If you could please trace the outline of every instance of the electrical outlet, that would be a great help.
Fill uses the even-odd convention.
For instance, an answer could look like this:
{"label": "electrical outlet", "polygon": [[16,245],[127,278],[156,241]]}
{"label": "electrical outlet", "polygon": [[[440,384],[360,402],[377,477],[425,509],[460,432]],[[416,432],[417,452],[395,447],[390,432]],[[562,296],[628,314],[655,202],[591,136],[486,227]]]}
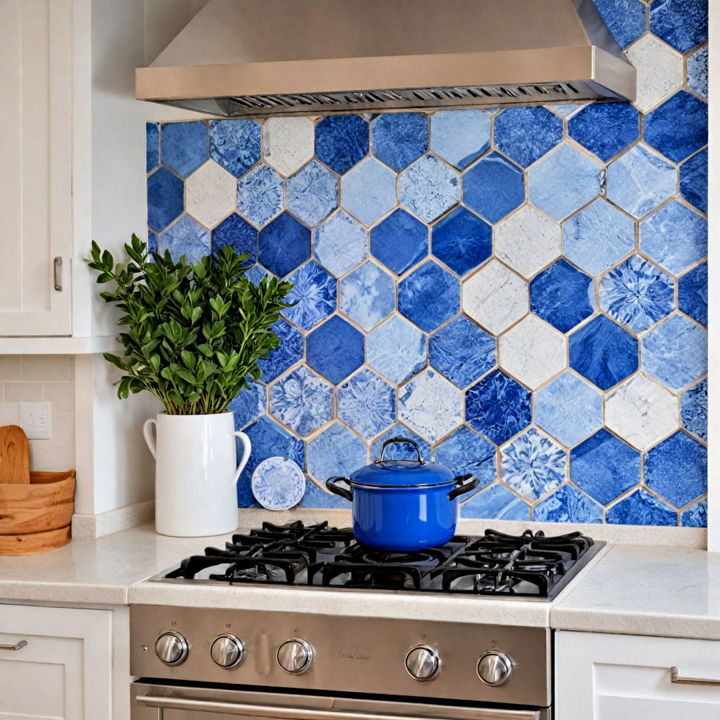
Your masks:
{"label": "electrical outlet", "polygon": [[29,439],[51,439],[52,434],[51,421],[51,402],[27,402],[25,403],[20,403],[20,424]]}

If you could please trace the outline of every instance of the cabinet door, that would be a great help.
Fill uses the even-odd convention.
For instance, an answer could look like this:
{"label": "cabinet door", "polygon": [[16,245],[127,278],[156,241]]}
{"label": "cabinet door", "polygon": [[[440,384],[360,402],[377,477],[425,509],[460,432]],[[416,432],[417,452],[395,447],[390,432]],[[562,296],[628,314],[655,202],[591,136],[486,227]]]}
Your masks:
{"label": "cabinet door", "polygon": [[[72,136],[73,78],[72,35],[73,0],[0,0],[0,175],[0,335],[69,335],[71,331],[70,259],[72,254]],[[62,290],[55,289],[54,264],[62,262]]]}
{"label": "cabinet door", "polygon": [[[568,632],[557,632],[556,637],[556,720],[718,720],[720,716],[720,641],[712,641]],[[679,676],[705,679],[706,684],[685,684],[671,682],[671,667],[677,667]]]}
{"label": "cabinet door", "polygon": [[112,716],[112,658],[111,651],[112,611],[0,605],[0,720],[109,720]]}

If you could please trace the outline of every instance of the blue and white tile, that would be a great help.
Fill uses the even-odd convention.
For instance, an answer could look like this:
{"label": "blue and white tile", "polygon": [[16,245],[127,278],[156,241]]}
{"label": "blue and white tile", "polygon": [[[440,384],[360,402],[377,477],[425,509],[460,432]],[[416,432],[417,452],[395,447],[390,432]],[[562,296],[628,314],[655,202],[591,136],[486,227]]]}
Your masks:
{"label": "blue and white tile", "polygon": [[707,449],[682,431],[679,431],[648,451],[645,459],[644,476],[646,486],[674,506],[680,508],[695,500],[707,493]]}
{"label": "blue and white tile", "polygon": [[334,312],[337,306],[337,280],[314,261],[306,264],[289,276],[288,281],[294,285],[287,296],[286,302],[294,304],[282,311],[285,317],[303,330],[309,330]]}
{"label": "blue and white tile", "polygon": [[565,222],[563,226],[563,251],[565,256],[578,267],[594,276],[601,274],[633,249],[635,242],[635,224],[633,220],[604,199],[599,198]]}
{"label": "blue and white tile", "polygon": [[678,402],[676,397],[665,387],[641,374],[638,374],[606,395],[605,410],[605,419],[607,427],[632,446],[643,451],[657,442],[677,428],[678,424]]}
{"label": "blue and white tile", "polygon": [[[419,447],[422,460],[431,461],[432,451],[427,441],[401,423],[397,422],[375,439],[370,448],[370,460],[374,462],[379,459],[383,453],[383,444],[390,439],[399,437],[413,440]],[[417,460],[417,450],[408,443],[393,443],[388,445],[383,456],[385,460]]]}
{"label": "blue and white tile", "polygon": [[699,210],[703,212],[707,213],[708,182],[707,178],[708,172],[708,158],[707,149],[704,149],[684,162],[680,167],[680,194],[684,199]]}
{"label": "blue and white tile", "polygon": [[378,435],[396,420],[396,394],[394,389],[374,373],[367,369],[363,369],[337,388],[337,417],[364,438],[368,440]]}
{"label": "blue and white tile", "polygon": [[315,161],[312,161],[288,179],[287,200],[287,209],[308,226],[313,227],[317,225],[336,209],[338,204],[338,190],[339,182],[337,176]]}
{"label": "blue and white tile", "polygon": [[234,418],[235,430],[241,430],[266,412],[267,407],[266,386],[261,383],[255,381],[251,378],[248,378],[248,386],[241,390],[228,406],[228,410],[233,413]]}
{"label": "blue and white tile", "polygon": [[164,167],[160,167],[149,176],[147,183],[148,225],[158,232],[163,230],[183,212],[184,204],[184,184],[179,178]]}
{"label": "blue and white tile", "polygon": [[306,485],[305,493],[298,507],[316,509],[320,508],[325,509],[347,509],[351,507],[350,503],[342,497],[332,494],[316,484],[315,480],[309,479]]}
{"label": "blue and white tile", "polygon": [[689,55],[686,61],[687,83],[688,87],[696,93],[707,99],[708,95],[708,46],[706,45]]}
{"label": "blue and white tile", "polygon": [[491,118],[485,111],[474,109],[436,112],[432,117],[432,133],[431,148],[433,152],[457,168],[462,170],[483,154],[490,146]]}
{"label": "blue and white tile", "polygon": [[262,138],[263,158],[264,162],[285,177],[292,175],[310,160],[314,153],[314,126],[310,119],[303,117],[279,117],[270,117],[262,126]]}
{"label": "blue and white tile", "polygon": [[580,104],[567,103],[569,104],[554,104],[547,106],[547,109],[562,117],[568,117],[580,109],[584,105]]}
{"label": "blue and white tile", "polygon": [[695,381],[707,372],[707,330],[680,315],[673,315],[642,338],[642,366],[644,370],[670,388],[677,390]]}
{"label": "blue and white tile", "polygon": [[639,489],[619,502],[608,510],[606,516],[606,521],[611,524],[634,525],[673,526],[677,525],[677,513],[671,508],[643,489]]}
{"label": "blue and white tile", "polygon": [[368,364],[392,382],[396,384],[400,384],[420,371],[426,365],[427,355],[425,335],[408,321],[398,316],[394,316],[367,335],[367,354]]}
{"label": "blue and white tile", "polygon": [[315,232],[314,254],[317,260],[326,268],[337,277],[343,275],[358,265],[366,259],[368,251],[367,231],[363,227],[344,212],[340,210],[319,226]]}
{"label": "blue and white tile", "polygon": [[653,33],[683,53],[707,40],[708,28],[708,17],[707,0],[655,0],[650,9],[650,28]]}
{"label": "blue and white tile", "polygon": [[324,484],[327,479],[334,476],[340,476],[347,477],[367,463],[367,446],[345,426],[338,422],[335,422],[307,443],[307,472],[319,483]]}
{"label": "blue and white tile", "polygon": [[284,202],[284,183],[281,177],[267,165],[261,164],[240,178],[237,184],[237,209],[239,213],[257,227],[261,228],[274,218],[282,211]]}
{"label": "blue and white tile", "polygon": [[498,153],[492,152],[463,173],[463,203],[491,223],[497,223],[525,202],[525,191],[524,174],[521,168]]}
{"label": "blue and white tile", "polygon": [[453,170],[432,155],[425,155],[411,165],[400,174],[398,189],[401,204],[420,219],[427,223],[431,222],[436,219],[459,202],[460,179],[458,173]]}
{"label": "blue and white tile", "polygon": [[548,437],[534,428],[530,429],[513,440],[501,450],[501,474],[503,482],[530,501],[535,501],[559,487],[566,480],[567,464],[567,454],[560,446]]}
{"label": "blue and white tile", "polygon": [[569,344],[569,354],[570,366],[577,372],[588,379],[603,390],[608,390],[635,372],[638,367],[638,340],[604,315],[600,315],[571,334]]}
{"label": "blue and white tile", "polygon": [[369,152],[369,127],[366,121],[358,115],[337,115],[322,118],[315,127],[315,151],[317,158],[337,173],[342,175],[359,162]]}
{"label": "blue and white tile", "polygon": [[188,216],[184,215],[181,219],[160,235],[158,243],[158,251],[162,254],[168,249],[173,259],[177,263],[183,256],[188,264],[193,265],[211,252],[211,236],[208,231]]}
{"label": "blue and white tile", "polygon": [[431,365],[460,388],[464,388],[492,369],[496,363],[496,340],[463,315],[459,315],[448,324],[429,337],[429,360]]}
{"label": "blue and white tile", "polygon": [[367,158],[342,177],[341,187],[342,207],[349,213],[366,225],[371,225],[397,205],[396,176],[389,168],[373,158]]}
{"label": "blue and white tile", "polygon": [[461,506],[461,517],[468,518],[526,521],[530,519],[530,507],[525,501],[500,484],[495,484],[477,493]]}
{"label": "blue and white tile", "polygon": [[335,315],[313,330],[307,337],[306,360],[308,365],[317,371],[335,385],[341,382],[364,363],[364,336],[355,328],[339,316]]}
{"label": "blue and white tile", "polygon": [[495,370],[466,391],[466,423],[498,445],[502,444],[529,425],[531,421],[531,394],[529,390],[499,370]]}
{"label": "blue and white tile", "polygon": [[678,308],[698,322],[707,326],[708,322],[708,264],[704,262],[688,272],[679,279]]}
{"label": "blue and white tile", "polygon": [[656,208],[675,193],[677,182],[677,173],[673,165],[642,144],[638,144],[611,163],[607,169],[606,195],[608,199],[635,217],[640,218]]}
{"label": "blue and white tile", "polygon": [[400,312],[426,332],[431,332],[460,311],[460,285],[459,281],[433,261],[428,261],[401,280],[398,286],[398,308]]}
{"label": "blue and white tile", "polygon": [[685,511],[681,513],[681,525],[684,527],[688,527],[703,528],[707,527],[707,500],[702,500],[693,505]]}
{"label": "blue and white tile", "polygon": [[575,115],[568,122],[568,129],[570,137],[594,154],[600,159],[606,162],[637,140],[639,132],[639,115],[637,110],[631,105],[627,103],[597,103],[588,105]]}
{"label": "blue and white tile", "polygon": [[424,371],[401,388],[398,400],[398,418],[429,441],[434,443],[462,423],[462,393],[438,373],[428,369]]}
{"label": "blue and white tile", "polygon": [[646,5],[639,0],[593,0],[596,7],[618,44],[624,48],[646,32]]}
{"label": "blue and white tile", "polygon": [[283,213],[262,229],[259,235],[259,260],[261,264],[276,276],[283,277],[294,270],[310,258],[311,250],[311,234],[309,229],[288,213]]}
{"label": "blue and white tile", "polygon": [[495,119],[494,136],[494,146],[504,154],[522,167],[526,168],[547,153],[561,141],[563,136],[563,120],[543,107],[536,107],[509,108],[500,113]]}
{"label": "blue and white tile", "polygon": [[208,161],[188,177],[185,183],[185,206],[188,214],[209,229],[213,227],[235,210],[236,200],[236,179],[215,162]]}
{"label": "blue and white tile", "polygon": [[146,125],[146,172],[149,173],[157,167],[159,163],[159,124],[148,122]]}
{"label": "blue and white tile", "polygon": [[707,441],[708,433],[707,415],[708,397],[707,379],[704,379],[691,387],[683,393],[681,400],[681,417],[682,427],[689,432],[703,441]]}
{"label": "blue and white tile", "polygon": [[534,407],[533,416],[534,422],[566,447],[573,447],[598,430],[603,425],[603,396],[585,381],[570,372],[565,372],[549,384],[535,392],[533,400]]}
{"label": "blue and white tile", "polygon": [[255,121],[247,119],[235,119],[231,120],[210,121],[210,157],[234,176],[239,177],[260,160],[260,127]]}
{"label": "blue and white tile", "polygon": [[333,391],[331,386],[305,367],[301,366],[273,383],[270,388],[270,408],[273,415],[300,436],[307,436],[333,418]]}
{"label": "blue and white tile", "polygon": [[681,88],[684,79],[682,55],[653,35],[647,34],[631,46],[627,52],[627,57],[635,68],[637,75],[637,96],[634,104],[643,112],[647,112],[663,100]]}
{"label": "blue and white tile", "polygon": [[399,172],[427,151],[429,136],[429,122],[427,116],[419,113],[390,113],[380,115],[371,122],[373,153],[376,157],[395,170]]}
{"label": "blue and white tile", "polygon": [[269,277],[269,273],[263,267],[258,264],[256,264],[245,271],[245,275],[257,288],[260,284],[264,278]]}
{"label": "blue and white tile", "polygon": [[295,328],[281,318],[270,327],[280,340],[279,345],[270,352],[267,357],[258,362],[261,372],[261,381],[269,383],[301,360],[304,354],[304,342],[302,334]]}
{"label": "blue and white tile", "polygon": [[371,262],[366,262],[347,276],[341,280],[340,289],[341,300],[340,307],[342,312],[367,331],[371,330],[395,310],[395,284],[390,276],[376,265]]}
{"label": "blue and white tile", "polygon": [[449,467],[456,476],[467,474],[472,474],[478,479],[478,487],[482,488],[496,480],[497,474],[496,447],[477,433],[465,426],[461,426],[435,448],[435,460]]}
{"label": "blue and white tile", "polygon": [[570,480],[583,491],[603,505],[607,505],[635,486],[639,485],[641,478],[641,457],[639,452],[606,430],[601,430],[570,451]]}
{"label": "blue and white tile", "polygon": [[194,121],[192,122],[166,123],[162,124],[160,146],[162,163],[184,179],[208,160],[208,127],[204,122]]}
{"label": "blue and white tile", "polygon": [[603,523],[603,508],[571,485],[566,484],[533,507],[533,520],[539,522]]}
{"label": "blue and white tile", "polygon": [[542,318],[564,334],[593,314],[595,301],[593,280],[589,276],[573,267],[565,259],[561,259],[532,279],[530,286],[530,306],[533,313]]}
{"label": "blue and white tile", "polygon": [[[708,138],[708,104],[682,89],[644,117],[644,141],[674,162],[681,162],[707,144]],[[683,118],[680,123],[677,118]]]}
{"label": "blue and white tile", "polygon": [[601,165],[565,142],[528,170],[528,198],[531,203],[557,221],[561,221],[600,194],[601,188]]}
{"label": "blue and white tile", "polygon": [[708,239],[707,220],[696,212],[674,199],[640,224],[640,250],[666,269],[677,275],[707,255],[707,245]]}
{"label": "blue and white tile", "polygon": [[229,246],[233,248],[237,254],[248,254],[248,262],[255,262],[258,254],[258,231],[234,212],[212,230],[212,252],[215,257],[222,248]]}
{"label": "blue and white tile", "polygon": [[463,275],[478,266],[492,255],[492,228],[483,220],[463,207],[459,207],[440,220],[432,229],[432,254],[444,263],[458,275]]}
{"label": "blue and white tile", "polygon": [[398,275],[402,274],[428,255],[428,227],[403,209],[397,209],[374,227],[371,231],[371,254],[384,265]]}
{"label": "blue and white tile", "polygon": [[601,308],[610,316],[636,333],[646,330],[666,316],[674,309],[674,282],[669,276],[638,255],[633,255],[603,276],[599,284],[599,298]]}
{"label": "blue and white tile", "polygon": [[497,336],[529,312],[528,283],[496,260],[492,260],[463,283],[462,310],[470,317],[491,333]]}

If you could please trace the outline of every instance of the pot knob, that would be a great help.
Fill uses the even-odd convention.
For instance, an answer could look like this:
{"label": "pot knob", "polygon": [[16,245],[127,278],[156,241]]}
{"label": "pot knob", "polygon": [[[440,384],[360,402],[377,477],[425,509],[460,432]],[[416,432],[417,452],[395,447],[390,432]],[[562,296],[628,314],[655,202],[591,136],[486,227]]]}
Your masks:
{"label": "pot knob", "polygon": [[490,686],[499,686],[505,683],[509,678],[512,673],[513,667],[512,661],[508,656],[501,652],[497,651],[490,651],[483,654],[478,661],[477,666],[477,673],[481,681]]}
{"label": "pot knob", "polygon": [[407,671],[415,680],[422,681],[427,681],[432,679],[438,674],[440,667],[440,656],[436,650],[427,646],[418,646],[410,650],[405,657],[405,666]]}
{"label": "pot knob", "polygon": [[277,659],[278,663],[282,669],[291,674],[300,674],[306,671],[312,663],[314,656],[314,652],[311,646],[303,640],[299,639],[290,639],[279,646],[277,653]]}
{"label": "pot knob", "polygon": [[239,639],[232,635],[221,635],[214,640],[210,649],[210,654],[214,663],[220,667],[230,669],[236,666],[243,660],[245,653],[244,644]]}
{"label": "pot knob", "polygon": [[155,651],[158,658],[167,665],[172,666],[181,664],[186,659],[189,649],[187,641],[180,633],[169,631],[160,635],[156,641],[155,646]]}

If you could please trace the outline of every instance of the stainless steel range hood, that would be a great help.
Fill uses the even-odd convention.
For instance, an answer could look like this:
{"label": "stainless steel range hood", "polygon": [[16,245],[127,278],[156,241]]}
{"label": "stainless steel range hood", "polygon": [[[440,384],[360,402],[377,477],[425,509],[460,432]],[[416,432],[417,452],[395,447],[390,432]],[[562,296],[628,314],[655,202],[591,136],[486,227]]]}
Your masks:
{"label": "stainless steel range hood", "polygon": [[591,0],[210,0],[149,67],[136,70],[136,97],[222,116],[258,116],[281,113],[355,112],[434,107],[572,102],[594,99],[633,100],[635,96],[635,70],[624,57]]}

